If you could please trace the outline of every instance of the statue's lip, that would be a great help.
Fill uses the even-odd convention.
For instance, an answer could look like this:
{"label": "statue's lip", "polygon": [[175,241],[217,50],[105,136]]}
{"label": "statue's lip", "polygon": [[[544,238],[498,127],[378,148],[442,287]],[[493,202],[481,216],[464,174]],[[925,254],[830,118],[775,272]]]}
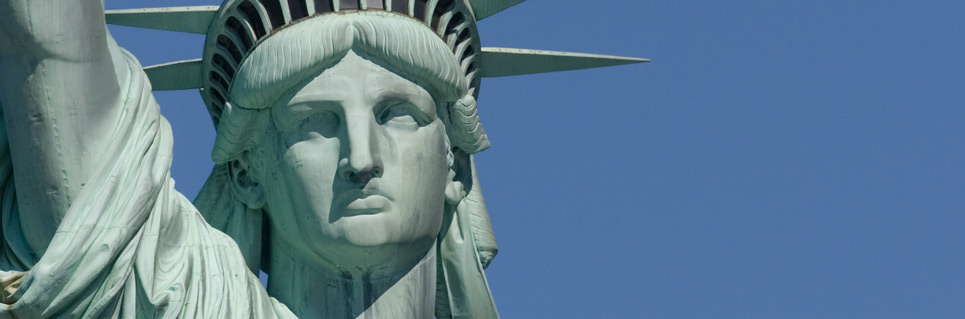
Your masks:
{"label": "statue's lip", "polygon": [[[342,191],[338,196],[338,200],[348,201],[352,201],[356,199],[362,199],[374,196],[384,197],[391,200],[391,197],[384,192],[377,186],[369,186],[364,188],[358,189],[351,189]],[[376,183],[370,183],[373,184],[378,184]]]}
{"label": "statue's lip", "polygon": [[344,216],[349,216],[369,214],[374,214],[387,210],[391,202],[390,198],[376,188],[367,188],[363,189],[357,189],[347,190],[338,196],[338,202],[340,207],[344,207],[345,212]]}
{"label": "statue's lip", "polygon": [[380,195],[371,195],[366,197],[358,198],[349,202],[346,207],[344,216],[350,216],[371,214],[375,214],[386,211],[391,203],[389,199]]}

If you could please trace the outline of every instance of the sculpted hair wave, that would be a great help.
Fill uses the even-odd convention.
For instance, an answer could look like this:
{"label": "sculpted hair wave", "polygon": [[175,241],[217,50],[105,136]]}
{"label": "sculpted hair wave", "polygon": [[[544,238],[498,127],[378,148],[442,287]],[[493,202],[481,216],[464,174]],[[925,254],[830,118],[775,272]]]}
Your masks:
{"label": "sculpted hair wave", "polygon": [[241,107],[258,109],[270,106],[293,88],[312,78],[341,60],[347,52],[354,49],[387,64],[387,68],[424,87],[440,101],[453,102],[467,93],[468,86],[465,76],[455,56],[440,38],[427,26],[411,18],[394,13],[381,11],[366,11],[352,14],[331,14],[308,19],[282,29],[258,44],[251,54],[240,65],[229,95],[229,100]]}

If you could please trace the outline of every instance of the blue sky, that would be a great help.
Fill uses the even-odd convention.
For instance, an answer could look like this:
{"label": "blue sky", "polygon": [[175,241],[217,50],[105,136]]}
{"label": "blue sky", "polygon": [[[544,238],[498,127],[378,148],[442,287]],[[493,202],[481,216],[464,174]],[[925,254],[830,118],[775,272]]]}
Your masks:
{"label": "blue sky", "polygon": [[[494,147],[477,156],[480,177],[501,250],[487,274],[501,314],[508,318],[965,318],[965,60],[965,1],[616,1],[531,0],[480,23],[483,45],[600,53],[651,58],[653,63],[602,69],[484,80],[479,100],[480,114]],[[176,134],[174,173],[178,189],[193,199],[212,166],[209,156],[214,132],[197,91],[157,93],[157,97]],[[116,27],[114,37],[148,65],[200,56],[203,37]],[[109,8],[214,4],[219,1],[108,1]]]}

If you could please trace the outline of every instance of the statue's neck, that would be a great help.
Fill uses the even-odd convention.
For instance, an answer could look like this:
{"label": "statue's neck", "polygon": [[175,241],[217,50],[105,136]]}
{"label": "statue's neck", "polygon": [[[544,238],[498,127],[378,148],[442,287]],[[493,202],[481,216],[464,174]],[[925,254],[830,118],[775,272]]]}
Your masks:
{"label": "statue's neck", "polygon": [[271,273],[268,280],[268,291],[270,295],[286,305],[300,318],[434,318],[436,284],[436,244],[413,268],[400,270],[397,274],[379,278],[372,278],[371,274],[361,273],[334,273],[316,269],[286,253],[287,249],[273,246],[270,261]]}

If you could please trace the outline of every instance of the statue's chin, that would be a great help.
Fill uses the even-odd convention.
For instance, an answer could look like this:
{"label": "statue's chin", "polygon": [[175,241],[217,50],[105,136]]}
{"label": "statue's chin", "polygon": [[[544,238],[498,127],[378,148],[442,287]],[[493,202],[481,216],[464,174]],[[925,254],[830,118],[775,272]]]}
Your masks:
{"label": "statue's chin", "polygon": [[341,271],[357,272],[364,271],[392,272],[396,269],[403,271],[419,262],[431,248],[435,241],[435,233],[420,233],[417,228],[400,232],[398,228],[383,227],[394,224],[386,212],[377,214],[350,216],[342,218],[333,225],[337,230],[338,236],[325,244],[319,243],[313,248],[329,266]]}

